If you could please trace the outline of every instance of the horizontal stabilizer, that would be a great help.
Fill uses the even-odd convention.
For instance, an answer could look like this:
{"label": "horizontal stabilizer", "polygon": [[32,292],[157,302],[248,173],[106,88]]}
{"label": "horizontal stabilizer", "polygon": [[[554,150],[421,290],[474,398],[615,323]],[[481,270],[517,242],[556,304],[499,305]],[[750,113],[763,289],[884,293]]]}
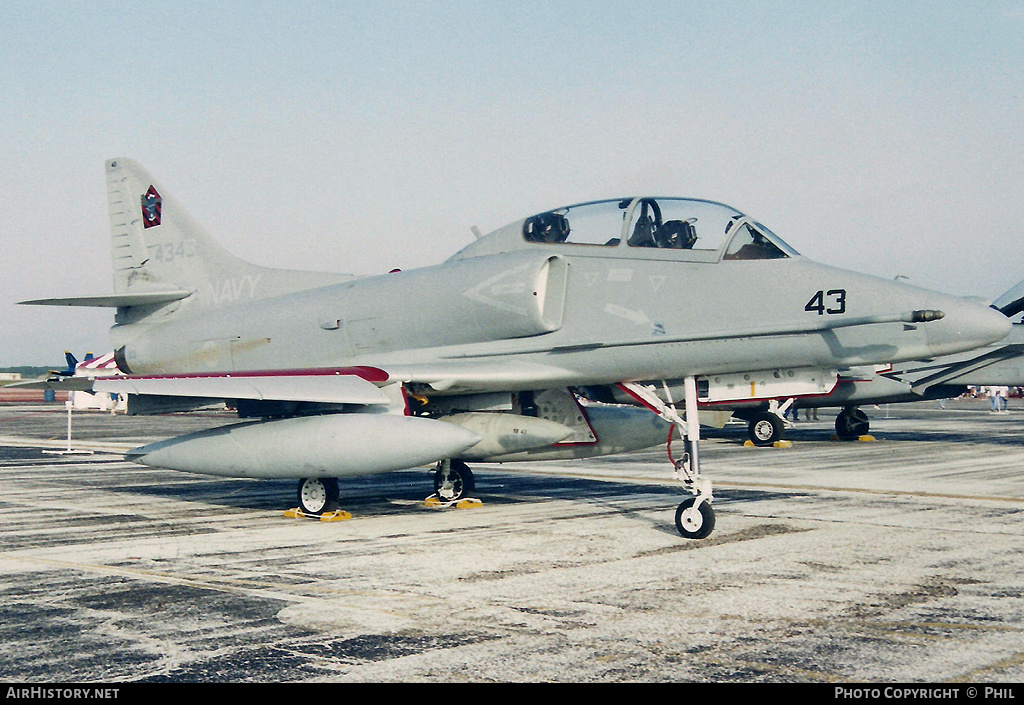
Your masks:
{"label": "horizontal stabilizer", "polygon": [[42,299],[18,302],[23,305],[98,307],[115,308],[152,305],[180,300],[190,296],[193,292],[183,290],[143,292],[106,295]]}

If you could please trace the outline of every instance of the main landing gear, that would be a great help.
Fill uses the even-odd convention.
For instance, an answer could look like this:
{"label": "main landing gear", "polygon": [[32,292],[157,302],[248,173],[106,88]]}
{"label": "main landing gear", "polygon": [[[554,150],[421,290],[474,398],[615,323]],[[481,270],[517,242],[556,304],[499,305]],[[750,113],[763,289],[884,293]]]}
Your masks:
{"label": "main landing gear", "polygon": [[300,512],[307,515],[318,516],[338,510],[339,486],[337,478],[304,478],[299,481],[297,492]]}
{"label": "main landing gear", "polygon": [[625,383],[621,385],[661,417],[678,428],[683,438],[684,452],[681,458],[674,463],[677,478],[682,480],[684,486],[693,496],[683,501],[677,508],[675,515],[676,529],[683,538],[698,539],[705,538],[711,534],[715,525],[715,514],[711,504],[713,500],[711,482],[701,476],[698,450],[699,440],[699,426],[695,377],[687,377],[684,381],[685,396],[684,401],[685,420],[679,416],[674,407],[663,402],[651,389],[632,383]]}
{"label": "main landing gear", "polygon": [[863,410],[858,407],[846,407],[836,416],[835,427],[837,437],[844,440],[854,440],[859,438],[868,434],[870,429],[870,420]]}
{"label": "main landing gear", "polygon": [[785,433],[786,424],[784,418],[795,399],[791,398],[780,404],[778,400],[769,400],[768,410],[756,411],[750,417],[744,416],[748,423],[748,438],[756,446],[771,446],[782,440]]}
{"label": "main landing gear", "polygon": [[434,489],[437,500],[444,504],[450,504],[469,497],[475,490],[475,479],[471,470],[464,462],[457,460],[445,460],[438,462],[433,474]]}
{"label": "main landing gear", "polygon": [[[441,505],[450,505],[470,497],[475,490],[475,480],[473,472],[464,462],[457,460],[445,460],[438,463],[433,474],[434,496]],[[322,517],[339,511],[339,484],[337,478],[304,478],[299,481],[297,490],[298,510],[303,516]]]}
{"label": "main landing gear", "polygon": [[768,411],[755,413],[748,422],[748,437],[755,446],[771,446],[776,442],[782,440],[785,430],[785,423],[779,415]]}

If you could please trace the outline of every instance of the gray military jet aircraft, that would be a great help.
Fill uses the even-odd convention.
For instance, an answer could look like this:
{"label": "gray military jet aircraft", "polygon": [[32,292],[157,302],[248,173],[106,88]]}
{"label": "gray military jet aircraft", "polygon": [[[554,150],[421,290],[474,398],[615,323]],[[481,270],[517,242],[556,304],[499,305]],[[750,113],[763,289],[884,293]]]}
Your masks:
{"label": "gray military jet aircraft", "polygon": [[[367,277],[274,269],[251,264],[224,251],[145,170],[126,158],[106,162],[114,273],[113,295],[28,301],[34,304],[116,307],[111,336],[122,377],[95,381],[95,390],[128,394],[128,413],[156,413],[226,402],[248,421],[147,445],[128,455],[141,464],[226,476],[299,479],[299,508],[314,515],[336,504],[338,477],[392,471],[435,462],[434,491],[447,501],[472,492],[474,479],[466,463],[587,457],[664,444],[678,428],[685,446],[674,466],[690,496],[676,508],[676,528],[684,537],[707,537],[714,525],[711,485],[700,473],[697,385],[702,380],[759,370],[794,369],[791,384],[806,384],[807,370],[834,369],[955,353],[1000,340],[1011,327],[1005,316],[979,303],[810,262],[760,223],[729,206],[703,200],[641,197],[581,203],[521,219],[478,239],[440,265]],[[581,403],[576,388],[622,388],[648,408]]]}

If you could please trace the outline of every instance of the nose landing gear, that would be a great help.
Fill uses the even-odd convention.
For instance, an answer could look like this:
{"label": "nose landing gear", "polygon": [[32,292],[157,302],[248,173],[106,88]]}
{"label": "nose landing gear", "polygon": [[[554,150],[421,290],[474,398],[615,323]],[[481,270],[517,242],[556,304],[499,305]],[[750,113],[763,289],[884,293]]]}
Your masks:
{"label": "nose landing gear", "polygon": [[673,406],[662,401],[652,389],[633,383],[622,383],[622,388],[662,418],[676,426],[682,435],[685,450],[682,458],[674,463],[677,478],[682,480],[687,491],[694,496],[685,500],[676,508],[675,521],[677,530],[683,538],[698,539],[705,538],[711,534],[715,525],[715,514],[711,504],[713,500],[711,482],[701,476],[698,451],[699,437],[699,426],[695,378],[691,376],[684,379],[684,419],[680,417]]}

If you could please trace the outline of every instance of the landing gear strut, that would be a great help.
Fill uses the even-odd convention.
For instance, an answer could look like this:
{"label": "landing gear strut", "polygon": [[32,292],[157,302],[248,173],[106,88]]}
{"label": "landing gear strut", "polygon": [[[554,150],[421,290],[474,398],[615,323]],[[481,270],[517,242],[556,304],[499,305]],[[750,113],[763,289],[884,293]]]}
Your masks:
{"label": "landing gear strut", "polygon": [[696,381],[693,376],[684,379],[684,406],[685,420],[681,418],[671,404],[665,404],[652,390],[633,383],[623,383],[623,387],[642,401],[662,418],[674,424],[680,431],[683,438],[684,448],[683,456],[674,463],[677,477],[682,480],[687,491],[694,495],[682,502],[677,508],[675,516],[676,528],[683,538],[701,539],[711,535],[715,525],[715,514],[711,504],[713,500],[711,482],[700,475],[699,451],[699,423],[697,406]]}

